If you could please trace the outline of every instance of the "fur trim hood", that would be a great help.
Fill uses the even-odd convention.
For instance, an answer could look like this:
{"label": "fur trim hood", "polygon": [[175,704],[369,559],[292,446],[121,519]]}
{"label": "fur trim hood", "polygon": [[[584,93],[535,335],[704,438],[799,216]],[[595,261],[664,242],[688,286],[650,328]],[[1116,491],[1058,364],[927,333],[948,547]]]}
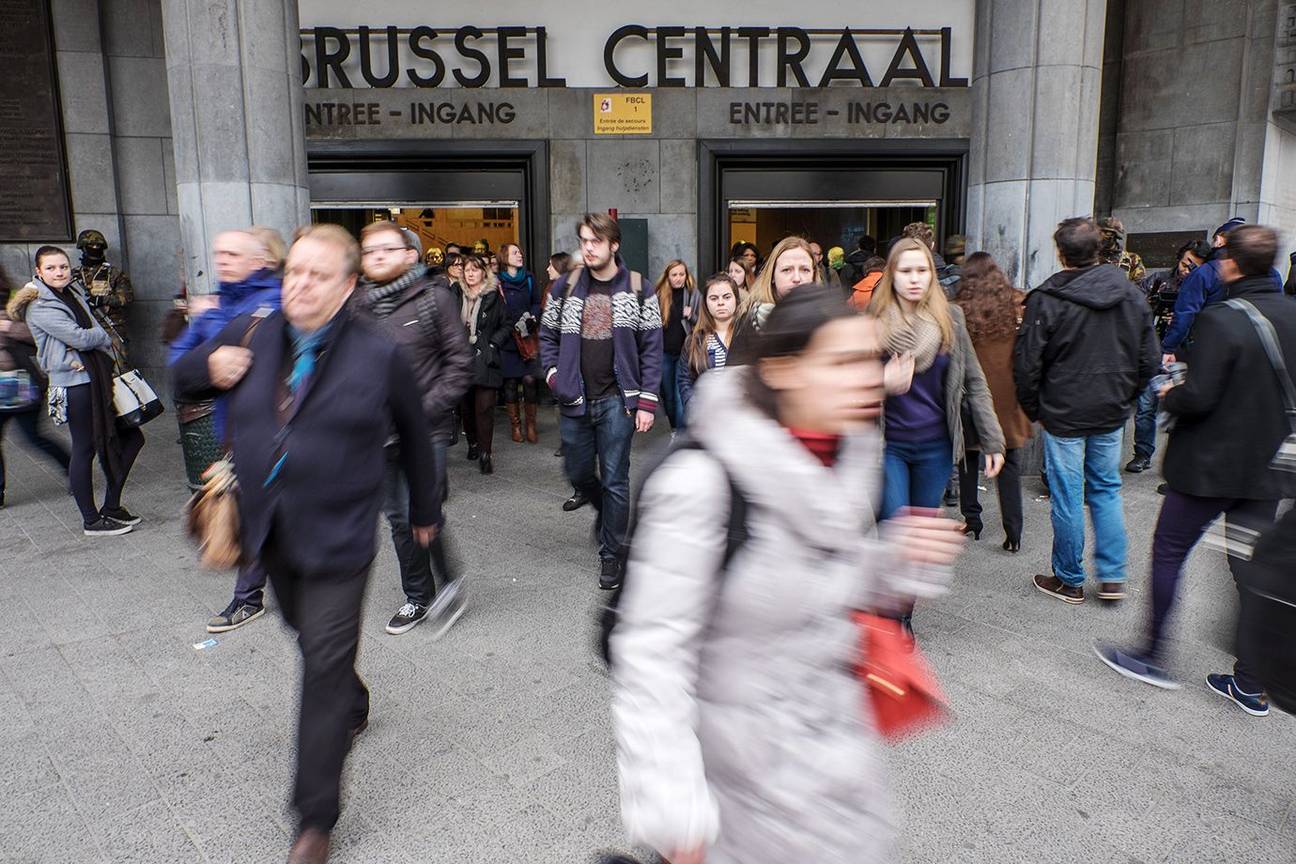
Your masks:
{"label": "fur trim hood", "polygon": [[31,283],[27,283],[23,288],[13,293],[9,300],[5,310],[10,318],[15,321],[25,321],[27,310],[30,305],[38,296],[38,288]]}

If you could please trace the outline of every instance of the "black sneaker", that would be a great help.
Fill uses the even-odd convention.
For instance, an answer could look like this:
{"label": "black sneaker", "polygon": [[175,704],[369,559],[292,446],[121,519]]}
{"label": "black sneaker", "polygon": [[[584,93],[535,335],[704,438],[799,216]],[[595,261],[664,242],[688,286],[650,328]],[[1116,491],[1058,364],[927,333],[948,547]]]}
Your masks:
{"label": "black sneaker", "polygon": [[474,443],[469,443],[466,455],[467,461],[476,461],[480,455],[480,451],[478,445]]}
{"label": "black sneaker", "polygon": [[1156,487],[1156,493],[1163,496],[1167,494],[1168,488],[1168,484],[1163,482]]}
{"label": "black sneaker", "polygon": [[84,525],[83,532],[85,536],[117,536],[132,532],[134,527],[129,524],[123,524],[105,516],[101,517],[92,523]]}
{"label": "black sneaker", "polygon": [[265,611],[264,606],[258,606],[234,600],[219,614],[210,619],[206,627],[208,633],[221,633],[234,630],[263,615]]}
{"label": "black sneaker", "polygon": [[620,587],[622,583],[621,563],[616,559],[612,559],[601,559],[601,568],[599,586],[600,590],[614,590]]}
{"label": "black sneaker", "polygon": [[386,627],[386,632],[392,635],[399,635],[409,631],[423,621],[429,613],[429,607],[413,603],[406,602],[391,619]]}
{"label": "black sneaker", "polygon": [[565,512],[571,512],[580,508],[588,504],[590,500],[589,496],[582,492],[574,490],[572,494],[563,504],[561,509]]}
{"label": "black sneaker", "polygon": [[1130,462],[1125,465],[1124,471],[1128,473],[1141,473],[1151,468],[1152,462],[1151,457],[1147,456],[1140,456],[1136,455]]}
{"label": "black sneaker", "polygon": [[105,507],[100,510],[100,516],[107,518],[124,525],[134,526],[140,523],[141,519],[123,507],[119,506],[114,508],[109,508]]}

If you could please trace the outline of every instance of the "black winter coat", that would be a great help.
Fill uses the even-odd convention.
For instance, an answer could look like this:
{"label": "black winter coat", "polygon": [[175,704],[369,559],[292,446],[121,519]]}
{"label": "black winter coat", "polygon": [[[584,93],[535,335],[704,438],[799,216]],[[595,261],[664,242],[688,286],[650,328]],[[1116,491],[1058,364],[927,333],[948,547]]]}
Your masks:
{"label": "black winter coat", "polygon": [[[410,489],[412,525],[439,525],[441,496],[428,429],[412,370],[395,344],[345,308],[336,317],[319,354],[311,381],[285,418],[278,411],[291,363],[291,349],[282,312],[273,312],[256,328],[249,345],[255,359],[243,379],[225,395],[239,486],[240,537],[246,561],[257,558],[273,532],[278,555],[303,574],[317,577],[351,575],[370,564],[376,552],[376,528],[382,497],[386,460],[385,445],[394,426],[401,440],[400,456]],[[198,402],[220,394],[209,381],[208,357],[218,347],[239,345],[248,331],[252,314],[233,319],[218,335],[183,355],[170,368],[177,398]]]}
{"label": "black winter coat", "polygon": [[[477,335],[475,344],[470,342],[470,348],[474,354],[474,371],[471,386],[489,388],[502,388],[504,380],[502,366],[501,348],[512,338],[511,330],[515,322],[509,318],[507,305],[498,290],[488,289],[483,292],[477,314],[476,329]],[[455,308],[462,326],[462,317],[459,313],[464,297],[462,286],[455,282]]]}
{"label": "black winter coat", "polygon": [[363,289],[357,289],[353,302],[358,314],[405,351],[421,395],[424,412],[433,434],[450,435],[453,419],[453,411],[471,384],[474,371],[474,356],[468,344],[459,311],[459,299],[451,290],[444,275],[417,280],[404,292],[392,312],[384,318],[377,319],[364,303]]}
{"label": "black winter coat", "polygon": [[[1241,311],[1218,302],[1201,311],[1194,323],[1194,347],[1185,384],[1172,389],[1163,400],[1163,407],[1178,418],[1167,445],[1163,471],[1169,488],[1193,496],[1275,500],[1296,495],[1296,473],[1273,470],[1268,464],[1292,429],[1285,414],[1283,393],[1250,319]],[[1242,279],[1229,286],[1229,297],[1242,297],[1252,303],[1275,327],[1289,372],[1296,369],[1296,302],[1275,291],[1271,277]]]}
{"label": "black winter coat", "polygon": [[1160,367],[1159,343],[1154,332],[1152,315],[1144,297],[1123,271],[1114,265],[1103,264],[1057,273],[1027,296],[1023,320],[1014,348],[1014,380],[1020,405],[1030,420],[1041,422],[1047,432],[1058,437],[1079,437],[1110,432],[1123,426],[1133,410],[1137,397]]}

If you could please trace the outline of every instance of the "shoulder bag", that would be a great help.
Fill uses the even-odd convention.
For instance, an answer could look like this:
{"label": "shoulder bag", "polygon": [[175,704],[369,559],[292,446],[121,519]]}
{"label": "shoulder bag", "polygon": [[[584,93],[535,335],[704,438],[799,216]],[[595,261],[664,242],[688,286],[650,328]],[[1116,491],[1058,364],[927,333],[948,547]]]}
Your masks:
{"label": "shoulder bag", "polygon": [[[226,569],[237,565],[242,557],[237,496],[238,485],[231,454],[227,451],[224,456],[212,464],[202,475],[203,485],[189,500],[185,506],[184,519],[187,533],[198,545],[200,565],[210,569]],[[247,348],[256,328],[270,313],[270,309],[260,309],[254,313],[250,324],[240,342],[240,347]],[[232,418],[227,418],[227,436]]]}

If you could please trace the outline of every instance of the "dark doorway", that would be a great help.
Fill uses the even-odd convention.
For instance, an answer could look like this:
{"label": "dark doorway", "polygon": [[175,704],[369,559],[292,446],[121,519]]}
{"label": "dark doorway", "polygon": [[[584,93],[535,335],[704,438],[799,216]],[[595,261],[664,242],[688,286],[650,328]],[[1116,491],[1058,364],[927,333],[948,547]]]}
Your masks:
{"label": "dark doorway", "polygon": [[884,244],[911,221],[932,224],[939,251],[946,237],[962,232],[965,215],[965,165],[967,141],[702,141],[699,145],[699,253],[704,273],[722,266],[734,241],[754,242],[764,254],[780,238],[796,232],[820,243],[824,249],[840,245],[847,253],[856,246],[859,235],[866,232]]}

